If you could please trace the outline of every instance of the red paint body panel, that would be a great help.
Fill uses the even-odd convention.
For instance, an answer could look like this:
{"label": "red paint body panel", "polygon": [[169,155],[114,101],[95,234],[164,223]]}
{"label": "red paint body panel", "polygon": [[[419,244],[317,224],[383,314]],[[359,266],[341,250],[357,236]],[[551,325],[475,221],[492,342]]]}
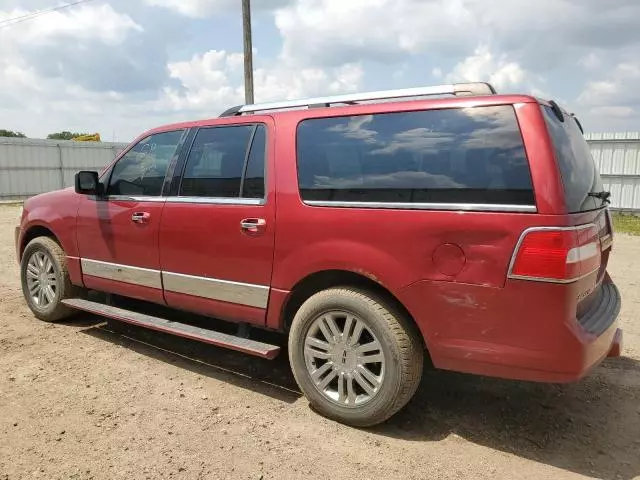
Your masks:
{"label": "red paint body panel", "polygon": [[522,136],[524,141],[525,149],[529,163],[536,200],[537,209],[539,214],[562,214],[566,212],[563,187],[559,169],[555,161],[553,147],[538,103],[516,104],[516,113]]}
{"label": "red paint body panel", "polygon": [[72,283],[83,287],[82,275],[79,266],[78,251],[75,233],[75,229],[77,208],[80,198],[72,189],[64,189],[35,196],[25,201],[22,218],[21,218],[19,231],[16,237],[16,252],[18,260],[20,260],[26,243],[25,239],[33,228],[44,227],[53,233],[68,257],[69,276]]}
{"label": "red paint body panel", "polygon": [[67,266],[70,279],[72,284],[80,286],[85,286],[82,273],[81,263],[79,257],[67,257]]}
{"label": "red paint body panel", "polygon": [[273,287],[270,292],[268,309],[267,312],[266,326],[271,329],[278,330],[282,328],[283,317],[287,299],[288,299],[291,291],[281,290]]}
{"label": "red paint body panel", "polygon": [[[272,204],[260,205],[238,205],[166,203],[160,235],[161,267],[163,271],[244,283],[266,286],[270,285],[273,257],[275,222],[275,212]],[[212,316],[231,320],[228,314],[230,306],[214,300],[198,299],[197,311]],[[248,235],[240,230],[240,221],[245,218],[264,218],[267,222],[266,231],[260,235]],[[247,320],[261,325],[265,323],[266,309],[261,309],[261,315],[255,316],[254,308],[237,305],[233,310],[233,319],[242,318],[242,310],[246,308]],[[185,297],[166,294],[167,305],[179,308],[189,308],[198,297]]]}
{"label": "red paint body panel", "polygon": [[[158,240],[160,224],[164,202],[118,200],[103,201],[83,196],[79,203],[76,229],[78,241],[78,256],[82,258],[160,271]],[[122,282],[101,279],[100,283],[107,292],[126,295]],[[135,297],[152,302],[163,303],[164,299],[161,288],[144,288],[149,296],[145,298]],[[133,212],[149,212],[149,222],[142,224],[131,222]],[[95,288],[93,281],[86,278],[85,283],[88,288]]]}
{"label": "red paint body panel", "polygon": [[166,303],[173,308],[182,309],[187,311],[228,321],[242,323],[248,323],[260,326],[264,326],[265,320],[265,309],[225,302],[179,293],[165,291],[165,295]]}
{"label": "red paint body panel", "polygon": [[[154,288],[122,282],[115,281],[85,274],[83,275],[85,287],[98,291],[111,293],[144,301],[151,301],[150,298],[158,299],[162,299],[162,290]],[[153,303],[164,304],[163,299]]]}
{"label": "red paint body panel", "polygon": [[32,227],[45,227],[55,235],[65,252],[69,256],[78,256],[78,252],[75,234],[75,228],[77,208],[80,198],[71,188],[42,194],[32,197],[25,201],[18,239],[20,258],[24,247],[24,238]]}

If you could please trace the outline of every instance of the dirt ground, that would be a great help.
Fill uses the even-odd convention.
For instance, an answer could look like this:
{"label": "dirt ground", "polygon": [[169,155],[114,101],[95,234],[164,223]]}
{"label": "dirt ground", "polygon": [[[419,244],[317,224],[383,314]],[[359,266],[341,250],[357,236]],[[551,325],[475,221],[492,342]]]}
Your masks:
{"label": "dirt ground", "polygon": [[0,479],[290,479],[395,479],[484,478],[555,479],[584,478],[627,479],[640,478],[640,260],[640,237],[617,235],[610,270],[623,295],[622,325],[625,330],[625,357],[607,360],[582,382],[566,385],[550,385],[498,380],[434,370],[426,374],[415,398],[402,412],[375,429],[361,430],[336,424],[315,414],[298,392],[285,356],[270,362],[157,334],[126,329],[87,314],[65,324],[50,325],[34,320],[21,298],[13,245],[13,226],[18,208],[0,206]]}

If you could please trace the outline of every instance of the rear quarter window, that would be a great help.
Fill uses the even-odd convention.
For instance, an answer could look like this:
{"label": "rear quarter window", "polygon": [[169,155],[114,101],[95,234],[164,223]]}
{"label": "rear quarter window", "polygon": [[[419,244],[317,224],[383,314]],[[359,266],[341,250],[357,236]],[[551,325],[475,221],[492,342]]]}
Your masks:
{"label": "rear quarter window", "polygon": [[574,118],[564,115],[564,121],[560,121],[553,112],[552,108],[546,105],[541,105],[542,110],[546,125],[553,144],[557,163],[560,171],[565,195],[565,200],[568,212],[573,213],[587,211],[603,207],[603,201],[589,195],[590,193],[601,192],[603,188],[602,181],[592,156],[588,145]]}
{"label": "rear quarter window", "polygon": [[459,204],[535,206],[534,196],[528,163],[514,110],[510,105],[459,109],[448,109],[311,119],[299,123],[297,135],[298,175],[300,194],[304,201],[330,201],[337,202]]}

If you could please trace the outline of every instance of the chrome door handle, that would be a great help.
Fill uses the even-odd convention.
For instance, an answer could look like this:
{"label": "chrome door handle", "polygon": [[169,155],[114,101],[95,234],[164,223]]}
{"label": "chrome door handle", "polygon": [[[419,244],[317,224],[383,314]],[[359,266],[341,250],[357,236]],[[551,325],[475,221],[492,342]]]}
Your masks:
{"label": "chrome door handle", "polygon": [[247,218],[249,219],[244,219],[240,222],[240,226],[242,231],[248,233],[261,233],[265,230],[266,224],[266,220],[259,218]]}
{"label": "chrome door handle", "polygon": [[149,220],[151,215],[147,212],[136,212],[132,214],[131,218],[132,222],[141,224],[148,223]]}

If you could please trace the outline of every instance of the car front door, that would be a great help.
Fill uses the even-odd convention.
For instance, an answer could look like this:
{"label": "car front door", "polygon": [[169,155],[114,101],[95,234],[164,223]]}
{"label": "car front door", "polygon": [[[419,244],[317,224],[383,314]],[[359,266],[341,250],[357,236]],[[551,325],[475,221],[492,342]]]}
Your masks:
{"label": "car front door", "polygon": [[158,244],[159,227],[165,199],[162,195],[166,174],[175,164],[180,145],[184,140],[185,130],[177,130],[152,134],[142,139],[126,152],[103,177],[105,195],[101,198],[86,196],[81,199],[77,216],[77,238],[84,284],[89,288],[159,303],[163,303]]}
{"label": "car front door", "polygon": [[273,160],[267,149],[268,126],[265,122],[202,128],[198,130],[182,170],[183,174],[173,196],[167,198],[160,228],[160,253],[163,285],[167,304],[172,307],[184,309],[227,320],[264,324],[271,280],[275,232],[275,197],[268,192],[273,188],[273,174],[265,181],[265,159]]}

